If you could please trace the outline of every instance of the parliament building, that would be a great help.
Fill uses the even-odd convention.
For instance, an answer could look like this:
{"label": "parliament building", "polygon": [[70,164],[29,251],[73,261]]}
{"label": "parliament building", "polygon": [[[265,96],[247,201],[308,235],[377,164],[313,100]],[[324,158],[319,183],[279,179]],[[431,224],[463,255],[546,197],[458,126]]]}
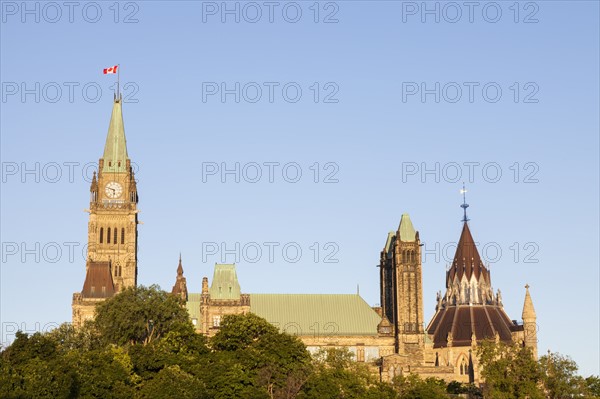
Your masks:
{"label": "parliament building", "polygon": [[[299,336],[311,353],[326,347],[345,347],[353,353],[356,361],[368,363],[379,373],[383,381],[390,381],[394,376],[415,373],[423,377],[436,377],[451,381],[480,383],[481,379],[475,349],[482,340],[512,342],[531,348],[533,356],[537,357],[537,334],[536,315],[527,285],[521,322],[511,319],[504,310],[500,291],[493,292],[490,269],[482,261],[471,233],[466,213],[467,204],[463,204],[465,215],[455,255],[447,271],[445,292],[438,291],[434,317],[425,325],[423,305],[421,247],[420,237],[408,214],[402,214],[397,230],[388,233],[379,256],[380,306],[372,307],[358,294],[259,294],[243,293],[234,264],[215,264],[212,280],[203,277],[200,293],[189,292],[180,256],[173,292],[184,300],[192,322],[198,333],[210,336],[216,333],[224,316],[250,312],[262,317],[283,331]],[[87,319],[93,318],[96,304],[137,283],[138,197],[135,177],[127,151],[122,112],[122,100],[118,97],[114,102],[104,152],[91,182],[88,230],[88,243],[85,280],[81,291],[72,295],[73,325],[79,326]]]}

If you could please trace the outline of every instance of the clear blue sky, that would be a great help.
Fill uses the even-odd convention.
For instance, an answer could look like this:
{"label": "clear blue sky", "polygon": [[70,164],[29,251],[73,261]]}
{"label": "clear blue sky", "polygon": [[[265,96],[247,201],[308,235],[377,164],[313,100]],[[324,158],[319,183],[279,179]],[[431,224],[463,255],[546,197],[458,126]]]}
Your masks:
{"label": "clear blue sky", "polygon": [[[81,174],[101,156],[110,116],[114,76],[102,76],[101,69],[120,63],[126,99],[123,107],[129,154],[138,167],[140,210],[139,283],[171,289],[180,251],[190,291],[200,291],[202,276],[212,277],[212,268],[227,247],[240,243],[239,279],[244,293],[348,293],[357,291],[373,306],[379,302],[377,261],[388,231],[396,229],[402,213],[409,213],[428,253],[423,266],[426,320],[433,315],[436,291],[444,289],[445,267],[461,229],[460,186],[466,180],[471,228],[491,263],[493,287],[501,289],[508,316],[520,320],[525,284],[529,283],[538,317],[540,354],[549,349],[574,357],[584,375],[599,374],[599,80],[599,9],[596,1],[480,2],[471,9],[459,3],[426,3],[437,15],[424,12],[422,2],[362,1],[276,3],[272,6],[238,3],[240,17],[222,12],[222,2],[146,1],[119,4],[117,16],[112,2],[79,3],[72,9],[28,2],[28,14],[19,2],[2,2],[1,51],[2,260],[0,285],[2,342],[10,342],[16,324],[27,330],[44,329],[71,319],[71,293],[81,290],[86,265],[80,251],[86,242],[89,183]],[[240,163],[240,183],[230,174],[221,182],[220,167],[233,168]],[[234,92],[239,81],[239,104],[231,93],[221,101],[221,83]],[[215,242],[219,247],[217,255],[206,255],[207,244]],[[265,242],[278,242],[271,262]],[[270,183],[268,162],[280,162]],[[202,175],[215,163],[220,169],[216,175]],[[298,166],[303,173],[297,184],[291,182]],[[291,262],[296,247],[303,252],[298,262]],[[257,164],[261,165],[261,179],[253,184]],[[469,179],[469,164],[475,162],[474,175]],[[75,259],[69,259],[69,245],[75,248]],[[256,245],[264,251],[256,263]],[[315,262],[315,241],[321,249]],[[294,102],[298,87],[303,95]]]}

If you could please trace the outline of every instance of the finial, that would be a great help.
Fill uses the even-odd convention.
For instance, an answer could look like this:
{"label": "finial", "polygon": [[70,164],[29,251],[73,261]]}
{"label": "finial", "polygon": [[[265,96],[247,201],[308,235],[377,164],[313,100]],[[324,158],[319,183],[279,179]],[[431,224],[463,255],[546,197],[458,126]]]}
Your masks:
{"label": "finial", "polygon": [[183,274],[182,262],[181,257],[181,253],[180,251],[179,257],[179,261],[177,269],[177,274],[178,276],[182,276]]}
{"label": "finial", "polygon": [[462,221],[466,223],[466,222],[470,220],[467,217],[467,209],[469,206],[466,202],[466,194],[467,190],[466,190],[464,182],[463,183],[463,187],[460,191],[460,192],[463,196],[463,204],[459,206],[464,209],[464,215]]}
{"label": "finial", "polygon": [[527,283],[525,286],[525,287],[527,291],[530,287]]}

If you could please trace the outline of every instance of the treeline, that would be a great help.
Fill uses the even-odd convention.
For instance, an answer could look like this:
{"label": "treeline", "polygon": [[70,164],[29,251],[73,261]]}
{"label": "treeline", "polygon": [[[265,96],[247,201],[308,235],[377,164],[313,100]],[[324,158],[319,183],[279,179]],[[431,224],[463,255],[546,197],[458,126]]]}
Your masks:
{"label": "treeline", "polygon": [[[328,349],[311,356],[298,338],[280,332],[265,320],[252,314],[225,317],[217,334],[209,339],[196,333],[179,299],[153,286],[127,290],[98,305],[96,319],[77,330],[67,323],[48,333],[28,335],[18,332],[13,343],[0,352],[0,398],[161,398],[196,399],[267,398],[332,399],[346,398],[383,399],[416,398],[429,399],[446,398],[460,393],[481,398],[482,392],[474,386],[466,386],[455,382],[448,384],[438,379],[421,379],[416,376],[396,377],[391,384],[381,382],[367,365],[355,362],[348,350]],[[556,354],[550,354],[535,362],[523,349],[490,343],[481,346],[480,355],[486,366],[487,385],[483,393],[490,398],[600,397],[600,381],[597,377],[581,378],[576,375],[577,367],[571,360]]]}

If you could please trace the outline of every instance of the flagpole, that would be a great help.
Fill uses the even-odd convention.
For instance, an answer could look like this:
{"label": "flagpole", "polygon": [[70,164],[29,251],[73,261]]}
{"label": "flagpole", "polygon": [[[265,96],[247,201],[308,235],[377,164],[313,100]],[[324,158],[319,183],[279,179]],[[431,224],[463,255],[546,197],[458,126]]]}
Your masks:
{"label": "flagpole", "polygon": [[117,64],[117,97],[120,102],[120,64]]}

